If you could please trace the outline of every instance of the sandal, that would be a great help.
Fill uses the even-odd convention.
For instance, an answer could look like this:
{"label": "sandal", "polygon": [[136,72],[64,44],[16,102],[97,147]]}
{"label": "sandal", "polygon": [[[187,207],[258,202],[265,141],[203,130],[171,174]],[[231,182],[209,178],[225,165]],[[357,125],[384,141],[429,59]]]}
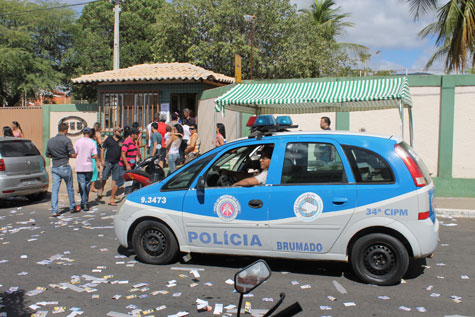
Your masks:
{"label": "sandal", "polygon": [[108,205],[113,206],[117,206],[117,203],[115,202],[109,202]]}

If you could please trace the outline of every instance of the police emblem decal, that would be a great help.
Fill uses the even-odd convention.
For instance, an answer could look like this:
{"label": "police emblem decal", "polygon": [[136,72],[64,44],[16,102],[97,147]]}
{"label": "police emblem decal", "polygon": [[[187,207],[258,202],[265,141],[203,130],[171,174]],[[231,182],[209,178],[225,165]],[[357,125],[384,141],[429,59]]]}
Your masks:
{"label": "police emblem decal", "polygon": [[298,219],[304,222],[310,222],[318,218],[322,212],[324,207],[323,202],[319,195],[311,192],[306,193],[302,194],[295,200],[294,207],[294,213]]}
{"label": "police emblem decal", "polygon": [[214,205],[214,210],[220,219],[224,221],[230,221],[234,220],[241,211],[241,207],[237,199],[230,195],[223,195],[218,198]]}

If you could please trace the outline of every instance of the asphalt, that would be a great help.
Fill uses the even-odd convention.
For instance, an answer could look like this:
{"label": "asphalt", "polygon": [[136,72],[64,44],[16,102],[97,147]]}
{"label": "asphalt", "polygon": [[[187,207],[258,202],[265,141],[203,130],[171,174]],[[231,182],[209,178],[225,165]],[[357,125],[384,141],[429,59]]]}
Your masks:
{"label": "asphalt", "polygon": [[[453,197],[436,197],[435,202],[435,207],[437,216],[446,217],[469,218],[475,218],[475,198]],[[111,181],[110,177],[106,184],[102,201],[108,202],[111,188]],[[67,200],[68,198],[66,188],[63,181],[60,188],[59,198]],[[80,201],[75,173],[73,172],[76,202]],[[91,193],[90,197],[90,201],[94,201],[97,197],[96,193]],[[51,192],[52,181],[50,176],[50,184],[49,191]],[[49,174],[50,170],[48,170]]]}

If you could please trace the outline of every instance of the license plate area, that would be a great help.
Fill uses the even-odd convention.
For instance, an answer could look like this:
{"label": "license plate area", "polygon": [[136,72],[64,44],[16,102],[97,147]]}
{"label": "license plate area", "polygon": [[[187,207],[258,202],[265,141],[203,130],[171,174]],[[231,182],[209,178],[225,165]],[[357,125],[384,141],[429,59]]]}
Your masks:
{"label": "license plate area", "polygon": [[124,187],[129,187],[133,185],[133,181],[132,180],[128,180],[130,181],[126,181],[124,184]]}
{"label": "license plate area", "polygon": [[40,179],[36,178],[28,178],[30,179],[25,179],[21,180],[21,184],[24,185],[36,185],[41,183]]}

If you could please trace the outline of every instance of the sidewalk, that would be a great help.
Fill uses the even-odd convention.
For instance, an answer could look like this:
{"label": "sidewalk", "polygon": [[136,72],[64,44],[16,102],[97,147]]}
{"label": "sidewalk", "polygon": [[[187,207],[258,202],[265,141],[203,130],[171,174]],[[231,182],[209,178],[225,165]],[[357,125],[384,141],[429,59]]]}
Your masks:
{"label": "sidewalk", "polygon": [[438,216],[466,217],[471,218],[475,218],[475,198],[470,198],[448,197],[436,197],[435,202],[435,208]]}
{"label": "sidewalk", "polygon": [[[435,202],[435,208],[438,216],[464,217],[465,218],[475,218],[475,198],[444,197],[436,197]],[[104,191],[102,201],[107,203],[109,199],[112,181],[110,177],[106,184]],[[60,200],[64,199],[68,202],[68,197],[65,184],[63,180],[60,188],[59,197]],[[76,201],[79,202],[80,198],[77,191],[78,187],[77,186],[76,174],[73,170],[73,175]],[[49,192],[51,192],[52,182],[50,169],[48,166],[47,170],[50,177]],[[91,193],[90,198],[91,202],[95,200],[97,196],[95,193]]]}

